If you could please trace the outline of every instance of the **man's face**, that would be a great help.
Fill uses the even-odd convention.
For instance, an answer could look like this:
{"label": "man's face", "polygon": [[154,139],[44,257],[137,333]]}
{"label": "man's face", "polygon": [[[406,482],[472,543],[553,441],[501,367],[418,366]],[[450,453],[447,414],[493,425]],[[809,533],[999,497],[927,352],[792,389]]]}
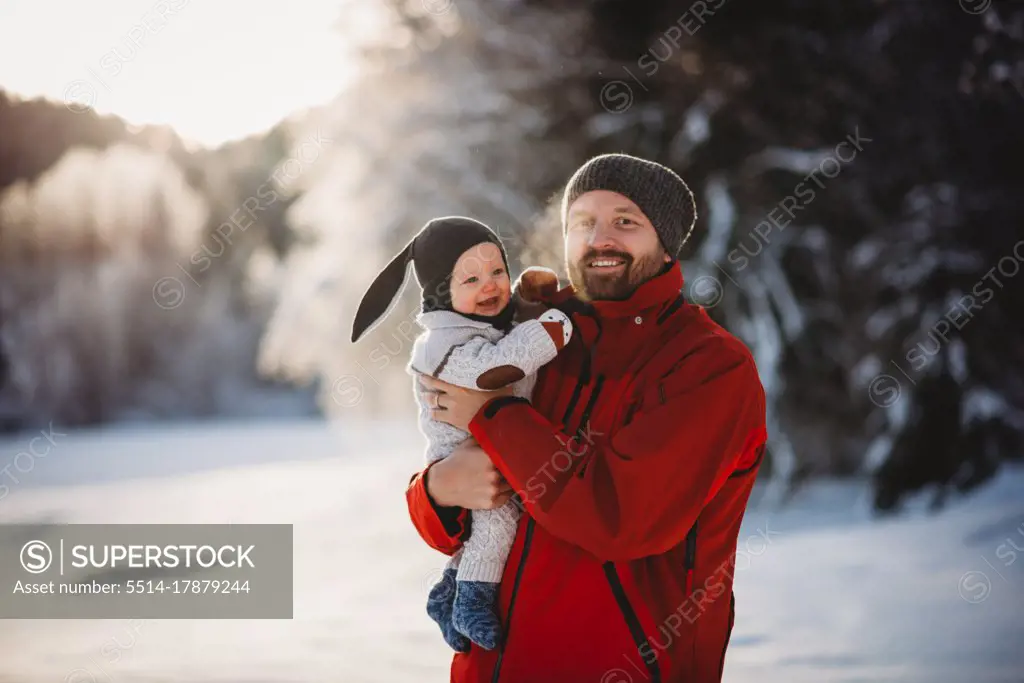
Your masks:
{"label": "man's face", "polygon": [[656,275],[671,258],[664,249],[651,222],[633,202],[623,195],[605,190],[597,190],[581,194],[568,209],[565,243],[566,267],[572,286],[583,300],[620,300],[628,298],[639,286]]}

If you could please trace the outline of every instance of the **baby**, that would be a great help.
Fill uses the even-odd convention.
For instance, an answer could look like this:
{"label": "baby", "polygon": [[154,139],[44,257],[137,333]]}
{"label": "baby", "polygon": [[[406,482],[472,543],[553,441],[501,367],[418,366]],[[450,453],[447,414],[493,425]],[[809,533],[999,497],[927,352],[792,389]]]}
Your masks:
{"label": "baby", "polygon": [[[536,378],[535,373],[567,344],[573,331],[567,315],[553,308],[533,319],[514,324],[517,299],[534,300],[541,291],[557,289],[557,276],[551,270],[532,268],[522,274],[513,297],[505,252],[499,238],[484,224],[465,217],[444,217],[430,221],[376,277],[361,301],[353,326],[352,339],[355,343],[374,322],[384,316],[404,284],[407,264],[411,261],[424,295],[417,320],[425,330],[414,342],[409,369],[412,374],[425,374],[470,389],[495,390],[511,384],[514,395],[530,398]],[[461,551],[451,557],[438,584],[429,592],[427,613],[438,623],[446,642],[456,651],[469,651],[469,640],[485,649],[495,649],[501,640],[501,625],[497,613],[498,585],[515,536],[519,512],[517,501],[511,500],[498,510],[472,510],[471,532]],[[432,396],[415,380],[420,429],[428,439],[427,463],[447,457],[460,442],[471,436],[467,432],[431,418]]]}

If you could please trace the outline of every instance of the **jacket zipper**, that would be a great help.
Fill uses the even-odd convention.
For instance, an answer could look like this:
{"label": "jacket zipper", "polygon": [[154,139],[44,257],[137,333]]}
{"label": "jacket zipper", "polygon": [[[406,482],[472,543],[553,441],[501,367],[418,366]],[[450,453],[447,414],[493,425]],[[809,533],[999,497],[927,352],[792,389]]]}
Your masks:
{"label": "jacket zipper", "polygon": [[[650,651],[651,647],[644,631],[623,587],[613,561],[606,561],[603,566],[608,582],[619,608],[622,613],[637,648],[638,652]],[[642,659],[649,674],[651,683],[660,683],[661,679],[660,668],[656,658],[652,661],[641,655]]]}
{"label": "jacket zipper", "polygon": [[532,517],[528,517],[525,534],[522,555],[516,573],[510,598],[506,622],[505,631],[496,662],[492,678],[492,683],[498,683],[505,647],[508,641],[515,599],[523,573],[528,553],[530,549],[535,522]]}
{"label": "jacket zipper", "polygon": [[564,414],[561,423],[561,424],[566,427],[580,397],[583,387],[590,382],[591,362],[591,358],[589,352],[585,357],[580,371],[579,378],[575,386]]}
{"label": "jacket zipper", "polygon": [[595,381],[595,386],[582,414],[579,421],[576,433],[577,439],[582,433],[590,417],[591,412],[601,391],[604,380],[604,375],[598,375]]}
{"label": "jacket zipper", "polygon": [[[532,517],[528,517],[524,540],[523,549],[513,584],[505,626],[505,631],[492,676],[492,683],[498,683],[505,650],[510,633],[512,615],[519,586],[531,544],[535,522]],[[592,365],[593,345],[584,358],[579,377],[562,420],[562,425],[566,426],[579,400],[583,387],[589,384]],[[601,386],[598,382],[584,412],[584,417],[589,417],[589,412],[593,405],[596,393]],[[600,323],[594,343],[595,347],[601,335]],[[577,435],[584,424],[582,416],[576,431]],[[603,377],[598,379],[603,382]]]}
{"label": "jacket zipper", "polygon": [[696,520],[688,533],[685,540],[684,562],[685,574],[685,594],[688,598],[692,591],[693,576],[695,568],[697,541],[697,522]]}
{"label": "jacket zipper", "polygon": [[[609,584],[639,652],[644,652],[644,648],[650,649],[649,641],[621,583],[614,562],[608,561],[603,565]],[[686,585],[685,591],[687,597],[691,594],[696,555],[697,525],[696,521],[688,533],[685,540],[684,561],[686,573],[685,581]],[[649,674],[652,683],[660,683],[660,669],[656,660],[648,662],[645,656],[641,655]]]}
{"label": "jacket zipper", "polygon": [[[567,427],[580,397],[584,387],[590,384],[593,364],[593,357],[594,351],[603,334],[603,329],[598,318],[593,318],[598,327],[597,332],[591,346],[584,357],[578,380],[562,420],[562,425]],[[593,392],[577,427],[576,432],[577,436],[584,425],[584,420],[588,418],[595,399]],[[604,377],[599,377],[594,392],[598,391]]]}
{"label": "jacket zipper", "polygon": [[[607,580],[639,653],[650,649],[649,641],[623,587],[614,562],[608,561],[603,564]],[[597,375],[594,388],[579,421],[576,432],[577,438],[585,427],[602,388],[604,380],[604,375]],[[661,679],[660,668],[656,659],[650,662],[641,655],[649,674],[651,683],[660,683]],[[585,472],[586,462],[580,469],[579,477]]]}
{"label": "jacket zipper", "polygon": [[[595,382],[595,386],[581,416],[575,438],[579,439],[583,435],[589,421],[592,410],[602,389],[604,379],[604,375],[598,375]],[[581,478],[584,476],[589,459],[588,457],[577,470],[577,477]],[[589,442],[580,455],[583,456],[589,451]]]}
{"label": "jacket zipper", "polygon": [[[523,549],[513,584],[505,626],[505,631],[492,676],[492,683],[498,683],[506,645],[510,634],[512,616],[518,589],[530,548],[535,522],[532,517],[528,517],[524,541]],[[578,401],[584,386],[589,383],[589,378],[591,370],[591,354],[589,353],[585,356],[583,366],[569,403],[562,419],[562,425],[567,424]],[[587,413],[593,402],[593,395],[588,403]],[[581,427],[578,424],[577,433]]]}

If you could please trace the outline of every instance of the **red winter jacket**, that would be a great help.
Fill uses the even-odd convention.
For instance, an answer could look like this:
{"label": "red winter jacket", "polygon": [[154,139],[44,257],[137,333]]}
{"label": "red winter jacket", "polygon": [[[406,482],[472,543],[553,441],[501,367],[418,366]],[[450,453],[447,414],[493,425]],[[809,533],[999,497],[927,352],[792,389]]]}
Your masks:
{"label": "red winter jacket", "polygon": [[[764,393],[748,348],[711,320],[701,308],[683,302],[681,269],[675,267],[643,284],[628,300],[581,303],[565,288],[550,302],[571,313],[576,330],[568,347],[541,371],[532,401],[500,396],[483,405],[469,429],[522,499],[525,508],[500,586],[499,603],[506,634],[500,651],[472,650],[454,657],[450,679],[457,683],[615,683],[720,681],[734,616],[733,573],[738,532],[766,441]],[[407,491],[408,510],[419,533],[431,547],[452,555],[470,531],[466,510],[435,507],[425,491],[428,468],[414,477]]]}

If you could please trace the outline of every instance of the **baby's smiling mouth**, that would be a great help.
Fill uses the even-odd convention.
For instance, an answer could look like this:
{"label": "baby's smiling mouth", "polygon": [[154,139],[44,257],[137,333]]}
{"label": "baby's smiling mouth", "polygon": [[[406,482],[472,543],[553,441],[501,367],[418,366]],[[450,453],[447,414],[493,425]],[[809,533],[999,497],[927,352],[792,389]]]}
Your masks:
{"label": "baby's smiling mouth", "polygon": [[497,295],[478,302],[478,307],[487,309],[495,307],[499,304],[500,300],[500,296]]}

